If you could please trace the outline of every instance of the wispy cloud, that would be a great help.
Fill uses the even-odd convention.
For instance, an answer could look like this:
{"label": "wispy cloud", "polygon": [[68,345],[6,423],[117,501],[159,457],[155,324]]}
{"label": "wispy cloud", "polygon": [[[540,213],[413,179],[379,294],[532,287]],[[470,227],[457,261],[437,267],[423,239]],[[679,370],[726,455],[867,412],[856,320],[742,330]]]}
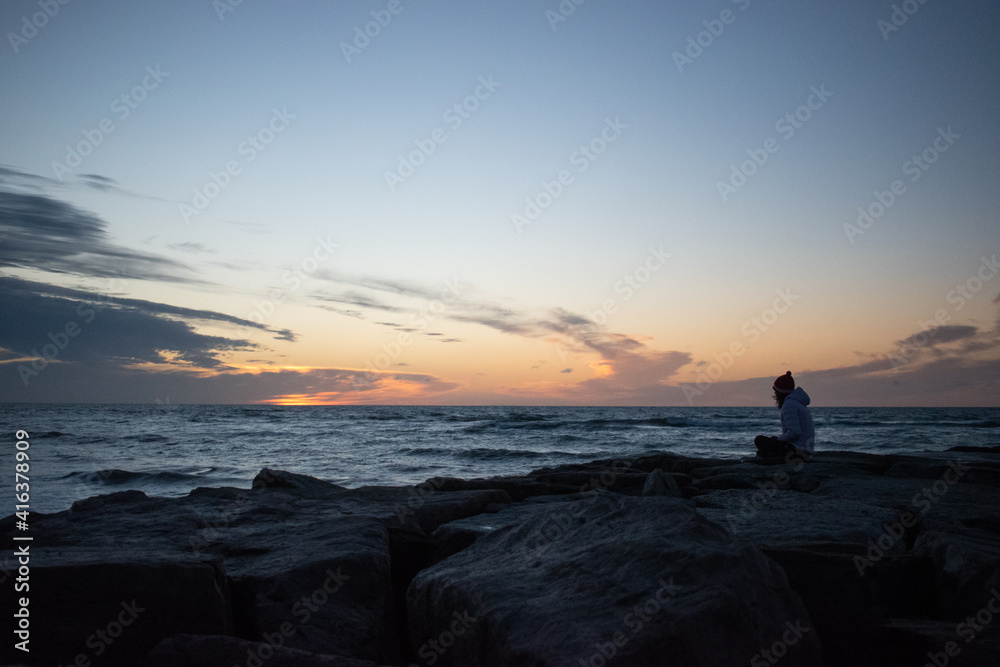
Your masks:
{"label": "wispy cloud", "polygon": [[944,325],[931,328],[912,335],[897,342],[898,346],[904,348],[912,346],[934,346],[974,337],[978,332],[977,328],[972,326]]}
{"label": "wispy cloud", "polygon": [[[136,301],[123,300],[117,303],[103,300],[91,293],[88,299],[80,300],[40,293],[12,283],[13,279],[3,279],[0,294],[0,311],[18,313],[18,318],[0,318],[0,345],[24,361],[4,364],[3,373],[23,381],[25,377],[39,379],[34,374],[26,375],[24,369],[47,370],[44,379],[49,380],[51,371],[47,366],[73,365],[88,373],[102,367],[123,367],[147,364],[217,370],[227,367],[224,355],[239,350],[251,350],[259,347],[250,341],[200,334],[186,321],[164,316],[170,307],[150,308]],[[75,387],[82,394],[90,395],[87,383]],[[201,318],[212,317],[206,313],[198,313]]]}
{"label": "wispy cloud", "polygon": [[311,404],[337,403],[346,404],[410,403],[415,404],[439,402],[459,385],[426,373],[388,372],[373,373],[346,368],[270,369],[252,372],[231,369],[207,374],[182,368],[171,372],[152,372],[147,369],[110,364],[92,365],[66,363],[52,366],[26,387],[10,369],[12,364],[0,365],[0,397],[7,401],[52,402],[79,402],[81,386],[87,388],[86,400],[107,403],[152,403],[169,398],[171,403],[246,403]]}
{"label": "wispy cloud", "polygon": [[0,190],[0,235],[3,239],[0,249],[0,267],[31,269],[90,277],[122,277],[141,280],[203,284],[188,266],[167,258],[127,248],[115,243],[107,232],[107,224],[95,215],[47,195]]}
{"label": "wispy cloud", "polygon": [[84,290],[53,285],[11,277],[0,276],[0,287],[5,294],[15,295],[23,299],[46,300],[55,298],[76,303],[99,303],[121,309],[133,310],[147,315],[160,316],[165,315],[191,321],[216,322],[254,329],[273,334],[275,339],[295,341],[295,334],[289,330],[270,327],[264,324],[214,311],[187,308],[144,300],[97,293]]}
{"label": "wispy cloud", "polygon": [[27,172],[7,166],[0,165],[0,187],[10,190],[26,191],[37,191],[44,187],[53,186],[60,186],[59,182],[52,179]]}
{"label": "wispy cloud", "polygon": [[79,174],[78,179],[85,185],[90,188],[106,192],[120,189],[117,182],[111,178],[95,174]]}
{"label": "wispy cloud", "polygon": [[[466,284],[459,294],[449,294],[438,320],[479,325],[508,335],[551,342],[568,353],[599,356],[591,366],[598,375],[567,389],[546,387],[545,391],[558,391],[563,397],[593,402],[642,400],[644,392],[660,396],[661,391],[680,368],[692,361],[687,352],[655,350],[630,335],[608,331],[581,315],[560,307],[537,311],[515,309],[483,296]],[[350,289],[332,293],[321,292],[313,296],[317,301],[338,303],[416,318],[429,301],[443,299],[442,290],[404,281],[387,280],[336,273],[324,273],[319,278]],[[416,331],[414,327],[394,321],[376,320],[376,324],[407,332]],[[462,342],[459,338],[449,337],[439,330],[425,334],[447,342]]]}
{"label": "wispy cloud", "polygon": [[181,242],[179,243],[173,243],[166,246],[168,248],[191,254],[216,254],[217,250],[205,244],[192,242]]}

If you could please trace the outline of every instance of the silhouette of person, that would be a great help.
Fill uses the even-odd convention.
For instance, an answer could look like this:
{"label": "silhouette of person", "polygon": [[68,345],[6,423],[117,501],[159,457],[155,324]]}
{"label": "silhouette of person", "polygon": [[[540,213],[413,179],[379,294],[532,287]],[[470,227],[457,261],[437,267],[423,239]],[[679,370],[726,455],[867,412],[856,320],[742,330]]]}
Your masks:
{"label": "silhouette of person", "polygon": [[760,435],[756,437],[754,442],[757,449],[757,456],[764,458],[775,458],[784,457],[787,462],[793,458],[806,461],[814,450],[815,433],[813,419],[809,408],[810,398],[801,387],[797,388],[789,370],[785,375],[778,377],[773,384],[774,398],[780,411],[781,435],[776,437]]}

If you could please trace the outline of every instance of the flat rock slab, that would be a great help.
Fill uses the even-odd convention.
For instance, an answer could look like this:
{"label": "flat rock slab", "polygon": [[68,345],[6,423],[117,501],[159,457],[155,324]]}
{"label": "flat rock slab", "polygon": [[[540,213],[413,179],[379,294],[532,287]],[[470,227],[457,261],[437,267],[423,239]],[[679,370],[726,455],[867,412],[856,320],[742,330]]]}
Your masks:
{"label": "flat rock slab", "polygon": [[[27,657],[15,653],[9,641],[0,646],[0,663],[20,661],[35,665],[70,663],[80,654],[90,660],[102,658],[101,666],[134,665],[161,640],[175,634],[237,635],[260,640],[263,634],[289,630],[284,646],[320,654],[342,655],[384,663],[400,658],[390,532],[434,529],[441,523],[482,512],[487,505],[510,500],[506,494],[496,490],[421,494],[411,487],[346,489],[313,478],[267,470],[255,479],[258,489],[197,489],[184,498],[151,498],[136,490],[86,499],[57,514],[34,516],[32,526],[33,583],[31,601],[37,611],[36,630],[46,641]],[[121,604],[133,601],[144,610],[113,642],[90,638],[96,630],[117,622]],[[0,521],[0,533],[8,538],[14,531],[13,516]],[[5,628],[11,623],[13,601],[4,596]]]}
{"label": "flat rock slab", "polygon": [[[698,496],[695,501],[699,511],[707,517],[722,524],[741,539],[759,547],[780,548],[832,549],[850,553],[864,553],[868,541],[878,537],[883,529],[883,524],[894,520],[897,514],[893,509],[875,506],[856,500],[820,496],[769,487],[750,493],[737,490],[719,490]],[[906,544],[898,541],[894,548],[903,551]]]}
{"label": "flat rock slab", "polygon": [[[10,641],[0,644],[0,664],[138,666],[152,649],[150,667],[172,664],[194,666],[267,665],[533,665],[662,665],[708,665],[819,664],[819,642],[825,667],[875,667],[932,662],[969,615],[998,613],[948,664],[994,665],[1000,624],[1000,581],[1000,463],[995,453],[953,451],[913,456],[820,452],[806,464],[729,459],[698,459],[658,451],[642,457],[575,464],[514,476],[469,480],[433,478],[415,487],[345,488],[303,475],[264,469],[249,489],[198,489],[182,499],[150,498],[134,490],[82,500],[58,515],[32,515],[31,572],[32,653],[15,652]],[[640,495],[653,473],[648,493],[661,492],[658,469],[675,481],[685,499]],[[4,632],[10,637],[16,596],[1,598]],[[14,516],[0,519],[0,540],[16,534]]]}
{"label": "flat rock slab", "polygon": [[553,505],[569,519],[553,522],[554,513],[540,505],[519,523],[487,532],[463,551],[418,574],[407,595],[413,648],[424,661],[446,666],[574,666],[603,663],[613,657],[619,665],[661,665],[665,655],[675,664],[706,666],[747,664],[761,652],[788,638],[783,665],[819,665],[820,645],[803,604],[788,586],[784,572],[758,550],[737,541],[721,527],[705,519],[684,501],[658,497],[643,498],[597,493],[588,498]]}

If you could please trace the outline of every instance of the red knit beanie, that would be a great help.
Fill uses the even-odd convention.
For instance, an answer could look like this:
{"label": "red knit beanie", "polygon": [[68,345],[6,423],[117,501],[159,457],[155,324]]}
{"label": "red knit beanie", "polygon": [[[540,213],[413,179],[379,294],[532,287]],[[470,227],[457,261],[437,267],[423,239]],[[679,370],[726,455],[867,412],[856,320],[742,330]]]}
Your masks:
{"label": "red knit beanie", "polygon": [[784,375],[779,377],[774,381],[773,388],[775,391],[781,394],[786,394],[790,393],[794,390],[795,386],[794,380],[790,371],[789,371]]}

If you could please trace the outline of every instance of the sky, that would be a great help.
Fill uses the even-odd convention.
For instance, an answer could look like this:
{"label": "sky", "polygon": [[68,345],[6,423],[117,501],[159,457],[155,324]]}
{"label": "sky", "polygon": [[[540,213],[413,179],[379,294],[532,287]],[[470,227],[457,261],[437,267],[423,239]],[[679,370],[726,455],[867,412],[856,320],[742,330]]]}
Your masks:
{"label": "sky", "polygon": [[686,2],[567,0],[493,2],[188,0],[165,2],[10,0],[0,5],[0,313],[0,402],[540,405],[768,405],[772,379],[790,370],[817,406],[1000,406],[1000,6],[968,0],[776,2],[741,0]]}

